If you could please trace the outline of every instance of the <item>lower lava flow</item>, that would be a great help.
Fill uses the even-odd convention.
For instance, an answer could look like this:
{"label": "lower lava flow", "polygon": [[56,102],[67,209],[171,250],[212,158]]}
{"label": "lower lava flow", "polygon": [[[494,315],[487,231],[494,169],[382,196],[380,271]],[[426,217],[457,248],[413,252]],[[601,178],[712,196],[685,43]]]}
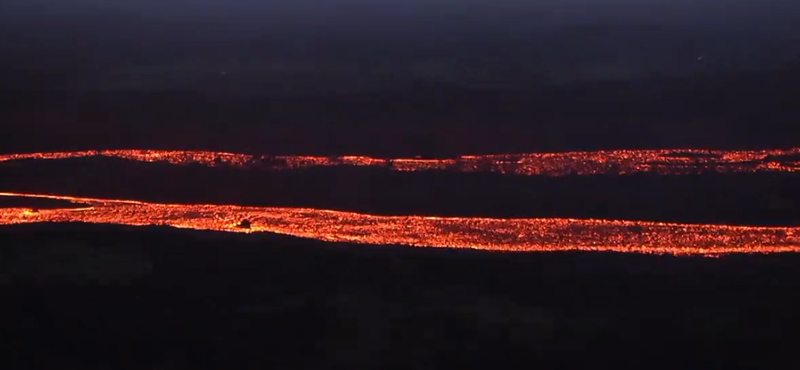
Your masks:
{"label": "lower lava flow", "polygon": [[81,208],[35,210],[28,208],[0,208],[0,224],[16,224],[46,222],[78,222],[132,225],[165,225],[180,228],[234,232],[270,232],[329,241],[343,241],[370,244],[482,249],[497,251],[603,251],[712,256],[731,253],[800,252],[800,227],[760,227],[709,225],[696,225],[634,221],[584,220],[570,219],[508,219],[406,216],[383,216],[303,208],[280,208],[198,204],[192,205],[150,203],[126,200],[115,200],[18,193],[0,193],[1,196],[58,199],[88,206]]}

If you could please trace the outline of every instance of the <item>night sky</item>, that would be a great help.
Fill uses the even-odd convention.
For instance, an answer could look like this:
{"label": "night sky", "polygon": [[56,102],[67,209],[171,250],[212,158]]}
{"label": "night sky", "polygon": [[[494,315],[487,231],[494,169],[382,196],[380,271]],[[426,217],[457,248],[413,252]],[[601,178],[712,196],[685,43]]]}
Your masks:
{"label": "night sky", "polygon": [[379,154],[444,156],[471,153],[681,147],[742,148],[789,147],[800,112],[789,99],[797,90],[800,37],[800,5],[788,0],[688,1],[579,0],[536,2],[520,1],[382,1],[348,0],[334,2],[310,0],[99,1],[11,0],[0,5],[0,71],[2,100],[0,119],[14,134],[0,137],[0,150],[5,152],[132,147],[208,149],[296,154]]}

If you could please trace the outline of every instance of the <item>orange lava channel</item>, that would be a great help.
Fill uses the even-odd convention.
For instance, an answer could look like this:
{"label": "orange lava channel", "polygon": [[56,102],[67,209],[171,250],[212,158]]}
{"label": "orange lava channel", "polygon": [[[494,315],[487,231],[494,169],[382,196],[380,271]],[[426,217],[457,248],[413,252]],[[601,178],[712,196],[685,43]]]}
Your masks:
{"label": "orange lava channel", "polygon": [[624,150],[585,152],[541,153],[485,155],[466,155],[455,158],[435,159],[407,158],[376,158],[364,156],[317,157],[313,156],[256,156],[244,154],[204,151],[130,150],[114,150],[12,154],[0,155],[0,162],[36,159],[46,160],[89,157],[112,157],[145,162],[164,162],[174,164],[196,164],[208,166],[222,166],[278,169],[293,169],[317,166],[380,166],[399,171],[450,170],[462,172],[495,172],[507,174],[560,176],[572,175],[654,173],[669,175],[692,174],[703,172],[737,173],[746,172],[800,172],[800,148],[785,150],[723,151],[688,149],[662,150]]}
{"label": "orange lava channel", "polygon": [[[179,228],[233,232],[270,232],[329,241],[341,241],[371,244],[480,249],[498,251],[550,252],[555,251],[605,251],[659,254],[715,256],[732,253],[755,253],[800,252],[800,227],[757,227],[714,225],[697,225],[651,222],[539,218],[535,219],[510,219],[404,216],[383,216],[304,208],[284,208],[197,204],[191,205],[150,203],[126,200],[115,200],[18,193],[0,193],[1,196],[56,199],[88,205],[82,208],[33,210],[28,208],[0,208],[0,224],[17,224],[47,222],[79,222],[130,225],[167,225]],[[236,226],[243,220],[249,220],[252,226],[248,229]]]}

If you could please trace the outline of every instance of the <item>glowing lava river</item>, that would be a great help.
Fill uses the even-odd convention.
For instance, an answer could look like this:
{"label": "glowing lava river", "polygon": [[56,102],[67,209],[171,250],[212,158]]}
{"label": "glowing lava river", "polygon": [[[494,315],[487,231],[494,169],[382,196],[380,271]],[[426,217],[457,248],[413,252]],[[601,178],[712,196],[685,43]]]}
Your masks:
{"label": "glowing lava river", "polygon": [[[192,205],[148,203],[136,201],[99,199],[18,193],[0,193],[0,196],[56,199],[87,205],[82,208],[47,209],[13,208],[0,208],[0,224],[15,224],[45,222],[77,222],[131,225],[167,225],[180,228],[234,232],[270,232],[329,241],[342,241],[371,244],[481,249],[499,251],[605,251],[687,255],[716,255],[734,253],[800,252],[800,228],[709,225],[694,225],[650,222],[564,219],[507,219],[406,216],[383,216],[303,208],[279,208],[196,204]],[[242,220],[249,220],[249,228],[239,227]]]}
{"label": "glowing lava river", "polygon": [[[199,204],[163,204],[126,200],[101,199],[20,193],[0,193],[4,197],[44,198],[68,201],[86,207],[36,210],[28,208],[0,208],[0,225],[45,222],[78,222],[129,225],[165,225],[180,228],[234,232],[268,232],[329,241],[342,241],[369,244],[481,249],[499,251],[607,251],[686,255],[716,255],[734,253],[800,252],[800,227],[759,227],[581,219],[534,218],[528,219],[502,219],[467,217],[384,216],[305,208],[286,208]],[[299,156],[257,156],[219,152],[140,150],[121,150],[12,154],[0,155],[0,162],[27,160],[51,160],[90,157],[111,157],[144,162],[163,162],[178,165],[190,164],[280,170],[317,166],[385,166],[397,171],[450,170],[465,172],[484,171],[521,175],[563,176],[568,175],[651,173],[678,175],[710,172],[800,172],[800,149],[757,151],[659,150],[620,150],[616,151],[467,156],[449,159],[383,159],[360,156],[323,157]],[[249,227],[239,227],[245,219]]]}
{"label": "glowing lava river", "polygon": [[50,160],[91,157],[107,157],[146,162],[163,162],[173,164],[194,164],[214,167],[218,166],[245,167],[250,169],[265,168],[279,170],[294,169],[318,166],[362,166],[387,167],[397,171],[445,170],[463,172],[497,172],[506,174],[560,176],[570,175],[654,173],[668,175],[694,174],[704,172],[736,173],[749,172],[800,172],[800,148],[785,150],[733,151],[723,151],[688,149],[670,150],[622,150],[587,152],[541,153],[482,155],[470,155],[441,159],[403,158],[377,158],[362,156],[317,157],[311,156],[259,156],[224,152],[152,150],[114,150],[12,154],[0,154],[0,163],[23,160]]}

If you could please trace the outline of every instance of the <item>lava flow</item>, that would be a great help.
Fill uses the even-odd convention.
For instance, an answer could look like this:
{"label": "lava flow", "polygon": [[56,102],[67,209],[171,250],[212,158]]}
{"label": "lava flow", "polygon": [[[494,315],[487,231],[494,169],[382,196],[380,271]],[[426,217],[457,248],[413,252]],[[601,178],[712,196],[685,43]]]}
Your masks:
{"label": "lava flow", "polygon": [[194,164],[212,166],[246,167],[252,169],[284,170],[318,166],[378,166],[400,171],[444,170],[462,172],[495,172],[507,174],[557,176],[603,174],[620,175],[638,173],[654,173],[666,175],[694,174],[708,172],[732,173],[753,172],[800,172],[800,148],[786,150],[732,151],[697,150],[623,150],[588,152],[543,153],[483,155],[474,155],[440,159],[400,158],[376,158],[364,156],[317,157],[311,156],[257,156],[244,154],[204,151],[125,150],[34,153],[0,155],[0,162],[30,159],[62,159],[100,156],[147,162],[164,162],[174,164]]}
{"label": "lava flow", "polygon": [[[755,253],[800,252],[800,227],[758,227],[711,225],[696,225],[654,222],[562,219],[508,219],[406,216],[383,216],[304,208],[281,208],[199,204],[193,205],[146,203],[146,202],[18,193],[0,193],[1,196],[58,199],[88,206],[81,208],[34,210],[27,208],[0,208],[0,224],[15,224],[45,222],[78,222],[132,225],[167,225],[172,227],[233,232],[270,232],[329,241],[343,241],[370,244],[482,249],[498,251],[604,251],[686,255],[718,255],[732,253]],[[248,227],[241,227],[245,219]]]}

